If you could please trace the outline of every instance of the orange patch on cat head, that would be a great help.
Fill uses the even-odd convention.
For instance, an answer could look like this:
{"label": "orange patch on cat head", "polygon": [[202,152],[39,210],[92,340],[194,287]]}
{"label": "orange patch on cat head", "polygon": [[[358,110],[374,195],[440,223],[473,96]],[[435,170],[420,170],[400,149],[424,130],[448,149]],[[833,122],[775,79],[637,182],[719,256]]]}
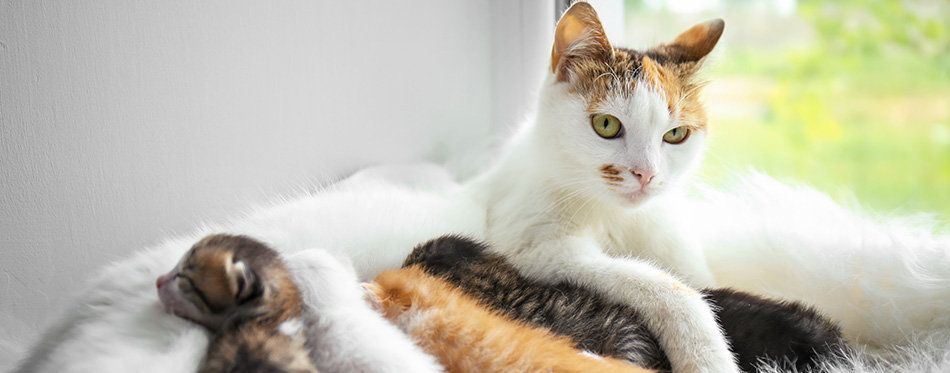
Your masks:
{"label": "orange patch on cat head", "polygon": [[658,64],[648,56],[644,56],[642,62],[642,79],[652,85],[653,90],[663,95],[667,103],[667,108],[671,116],[677,119],[686,126],[696,130],[705,130],[708,122],[705,111],[699,96],[700,91],[706,82],[695,82],[690,74],[685,75],[672,73],[668,68]]}
{"label": "orange patch on cat head", "polygon": [[586,98],[588,102],[588,111],[592,114],[597,114],[602,102],[613,97],[626,97],[633,93],[637,84],[649,84],[654,92],[664,95],[671,116],[695,129],[705,129],[707,122],[705,112],[698,98],[699,92],[704,84],[695,77],[703,59],[710,53],[717,43],[724,29],[724,22],[720,19],[711,20],[692,27],[675,38],[671,43],[663,44],[643,52],[611,46],[596,13],[589,4],[581,2],[574,4],[562,17],[556,28],[550,68],[557,82],[570,84],[569,90]]}
{"label": "orange patch on cat head", "polygon": [[234,298],[237,290],[232,284],[229,274],[233,267],[233,253],[215,246],[202,246],[196,245],[194,253],[186,264],[192,274],[193,283],[204,295],[210,306],[219,309],[225,308],[234,304]]}

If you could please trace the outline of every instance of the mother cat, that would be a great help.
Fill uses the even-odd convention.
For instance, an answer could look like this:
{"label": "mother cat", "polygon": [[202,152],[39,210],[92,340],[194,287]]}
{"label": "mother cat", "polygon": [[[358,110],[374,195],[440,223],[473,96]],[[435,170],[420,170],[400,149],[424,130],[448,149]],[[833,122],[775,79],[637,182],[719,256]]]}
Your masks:
{"label": "mother cat", "polygon": [[[591,288],[618,302],[627,303],[639,311],[669,357],[675,372],[735,372],[737,367],[711,312],[701,295],[689,287],[712,285],[713,280],[698,246],[686,240],[685,227],[679,224],[675,189],[678,182],[686,178],[698,164],[707,122],[697,94],[702,85],[695,76],[707,54],[714,48],[725,26],[719,19],[694,26],[671,42],[642,52],[611,46],[592,6],[583,2],[574,4],[557,23],[549,73],[541,89],[539,109],[535,121],[522,129],[498,164],[467,186],[476,199],[487,206],[487,239],[497,248],[517,248],[501,252],[522,274],[534,279],[555,283],[565,281]],[[687,285],[642,259],[650,259],[681,277]],[[632,247],[637,258],[626,257]]]}

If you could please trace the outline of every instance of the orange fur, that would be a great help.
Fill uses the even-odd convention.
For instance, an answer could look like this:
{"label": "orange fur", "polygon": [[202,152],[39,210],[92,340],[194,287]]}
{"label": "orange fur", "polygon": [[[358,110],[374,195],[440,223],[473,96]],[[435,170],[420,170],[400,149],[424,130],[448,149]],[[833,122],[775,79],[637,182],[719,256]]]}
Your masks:
{"label": "orange fur", "polygon": [[595,11],[589,4],[580,2],[575,4],[563,16],[557,25],[550,69],[558,82],[569,82],[573,92],[583,95],[589,103],[588,110],[592,115],[600,112],[600,104],[609,97],[630,95],[637,84],[646,83],[665,96],[670,114],[692,129],[706,130],[708,121],[698,93],[706,83],[696,79],[695,75],[705,58],[717,43],[724,29],[724,21],[717,19],[696,25],[676,37],[673,41],[642,52],[613,46],[608,41]]}
{"label": "orange fur", "polygon": [[567,338],[554,335],[545,329],[530,326],[507,319],[481,306],[477,302],[443,280],[429,275],[415,265],[404,269],[387,271],[378,276],[374,282],[366,286],[378,299],[378,305],[385,317],[402,327],[428,352],[436,356],[449,372],[628,372],[653,372],[616,359],[594,357],[577,350]]}

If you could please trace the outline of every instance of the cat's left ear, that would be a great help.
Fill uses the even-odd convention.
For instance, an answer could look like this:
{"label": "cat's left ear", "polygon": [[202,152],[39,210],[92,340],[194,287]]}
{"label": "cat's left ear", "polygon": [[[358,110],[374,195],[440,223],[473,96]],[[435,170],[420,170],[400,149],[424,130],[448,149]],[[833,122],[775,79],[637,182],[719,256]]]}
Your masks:
{"label": "cat's left ear", "polygon": [[568,73],[571,65],[571,61],[578,59],[595,58],[603,53],[609,53],[613,50],[607,39],[606,34],[593,7],[585,2],[576,2],[563,14],[556,27],[554,45],[552,50],[551,69],[559,82],[566,81],[569,77]]}
{"label": "cat's left ear", "polygon": [[695,25],[679,35],[670,43],[666,45],[667,49],[667,53],[673,60],[681,63],[694,62],[700,61],[714,49],[724,30],[724,21],[718,18]]}

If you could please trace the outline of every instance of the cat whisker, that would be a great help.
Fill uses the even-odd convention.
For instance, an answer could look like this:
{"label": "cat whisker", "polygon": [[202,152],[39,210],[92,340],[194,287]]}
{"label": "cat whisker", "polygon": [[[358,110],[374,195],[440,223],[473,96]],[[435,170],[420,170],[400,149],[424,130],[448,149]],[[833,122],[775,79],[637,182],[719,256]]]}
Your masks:
{"label": "cat whisker", "polygon": [[568,195],[563,196],[553,203],[549,205],[548,209],[552,211],[558,210],[562,207],[574,202],[581,196],[586,194],[583,188],[582,189],[574,190],[567,194]]}

